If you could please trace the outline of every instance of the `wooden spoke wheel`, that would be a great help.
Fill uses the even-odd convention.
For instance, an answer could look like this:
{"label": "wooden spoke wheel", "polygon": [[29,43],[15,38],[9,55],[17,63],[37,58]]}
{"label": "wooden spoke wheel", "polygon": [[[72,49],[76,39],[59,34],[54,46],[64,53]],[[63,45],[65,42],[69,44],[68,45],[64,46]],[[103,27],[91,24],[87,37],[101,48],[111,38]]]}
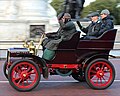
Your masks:
{"label": "wooden spoke wheel", "polygon": [[100,59],[93,60],[87,67],[86,70],[85,75],[86,81],[91,88],[100,90],[108,88],[113,82],[115,78],[115,70],[113,65],[112,64],[112,63],[105,59],[100,58]]}
{"label": "wooden spoke wheel", "polygon": [[35,88],[39,83],[41,75],[40,72],[39,68],[33,61],[29,60],[19,60],[15,62],[11,65],[11,66],[8,72],[8,78],[10,85],[14,88],[19,91],[29,91]]}

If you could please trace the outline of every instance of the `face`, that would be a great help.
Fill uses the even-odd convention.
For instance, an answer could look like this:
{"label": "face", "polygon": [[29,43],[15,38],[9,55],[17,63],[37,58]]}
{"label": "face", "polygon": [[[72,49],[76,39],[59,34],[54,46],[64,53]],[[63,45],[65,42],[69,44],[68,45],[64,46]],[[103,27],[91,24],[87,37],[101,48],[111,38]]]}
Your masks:
{"label": "face", "polygon": [[67,21],[71,18],[63,16],[62,20],[64,23],[69,22]]}
{"label": "face", "polygon": [[91,21],[96,22],[98,20],[98,16],[93,16],[92,18],[91,16]]}
{"label": "face", "polygon": [[108,16],[105,14],[101,14],[101,18],[103,19],[104,18]]}
{"label": "face", "polygon": [[65,22],[65,17],[63,15],[62,21]]}

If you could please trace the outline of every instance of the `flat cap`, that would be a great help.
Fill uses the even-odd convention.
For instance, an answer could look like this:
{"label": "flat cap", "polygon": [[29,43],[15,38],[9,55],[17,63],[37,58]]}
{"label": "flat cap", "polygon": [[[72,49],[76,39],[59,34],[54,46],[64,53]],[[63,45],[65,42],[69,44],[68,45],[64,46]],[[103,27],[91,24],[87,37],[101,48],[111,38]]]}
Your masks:
{"label": "flat cap", "polygon": [[97,12],[93,12],[87,16],[90,17],[99,16],[99,13]]}
{"label": "flat cap", "polygon": [[110,13],[108,9],[103,9],[105,10],[102,10],[100,14],[105,14],[109,15]]}

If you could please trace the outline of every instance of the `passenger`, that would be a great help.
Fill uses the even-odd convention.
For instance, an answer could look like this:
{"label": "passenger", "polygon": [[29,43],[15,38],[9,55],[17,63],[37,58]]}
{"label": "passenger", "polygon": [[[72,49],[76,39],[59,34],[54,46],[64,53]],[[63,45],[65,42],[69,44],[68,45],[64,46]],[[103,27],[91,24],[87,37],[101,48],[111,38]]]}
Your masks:
{"label": "passenger", "polygon": [[81,39],[93,39],[98,37],[99,36],[98,33],[100,31],[101,25],[102,24],[99,19],[99,13],[98,12],[94,12],[90,14],[89,15],[89,16],[92,22],[90,23],[88,27],[84,28],[80,23],[78,20],[77,23],[81,30],[82,31],[87,34]]}
{"label": "passenger", "polygon": [[71,20],[71,15],[69,13],[65,13],[63,17],[59,22],[60,23],[60,27],[58,31],[59,32],[54,33],[56,34],[49,35],[51,34],[47,35],[48,38],[44,40],[42,45],[46,48],[50,50],[56,50],[58,45],[61,41],[65,41],[70,40],[73,35],[76,31],[76,29],[75,25]]}
{"label": "passenger", "polygon": [[108,9],[103,9],[105,10],[102,10],[100,15],[102,20],[101,19],[102,24],[101,29],[99,32],[99,36],[100,35],[104,32],[108,30],[115,28],[114,27],[113,20],[112,22],[113,19],[110,15],[110,13]]}

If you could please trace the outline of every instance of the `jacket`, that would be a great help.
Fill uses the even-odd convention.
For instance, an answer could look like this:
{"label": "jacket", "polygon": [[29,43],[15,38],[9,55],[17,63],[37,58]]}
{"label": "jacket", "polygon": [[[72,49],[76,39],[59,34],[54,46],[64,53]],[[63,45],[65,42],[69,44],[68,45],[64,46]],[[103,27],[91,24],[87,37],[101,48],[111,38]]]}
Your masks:
{"label": "jacket", "polygon": [[112,20],[114,19],[108,15],[107,17],[103,18],[101,22],[102,22],[101,29],[99,32],[99,36],[100,35],[106,31],[114,28],[114,25]]}
{"label": "jacket", "polygon": [[50,39],[52,38],[49,39],[49,37],[46,41],[48,42],[44,45],[45,47],[46,48],[50,50],[56,50],[58,46],[61,41],[66,41],[71,39],[73,35],[76,31],[76,28],[73,22],[71,21],[66,22],[68,23],[62,23],[64,22],[60,21],[60,27],[57,33],[55,34],[53,35],[55,36],[51,36],[54,38]]}
{"label": "jacket", "polygon": [[89,26],[85,28],[83,26],[81,29],[85,34],[86,32],[86,36],[93,36],[98,37],[98,32],[99,32],[101,28],[101,24],[103,24],[98,20],[97,22],[93,22],[89,24]]}

